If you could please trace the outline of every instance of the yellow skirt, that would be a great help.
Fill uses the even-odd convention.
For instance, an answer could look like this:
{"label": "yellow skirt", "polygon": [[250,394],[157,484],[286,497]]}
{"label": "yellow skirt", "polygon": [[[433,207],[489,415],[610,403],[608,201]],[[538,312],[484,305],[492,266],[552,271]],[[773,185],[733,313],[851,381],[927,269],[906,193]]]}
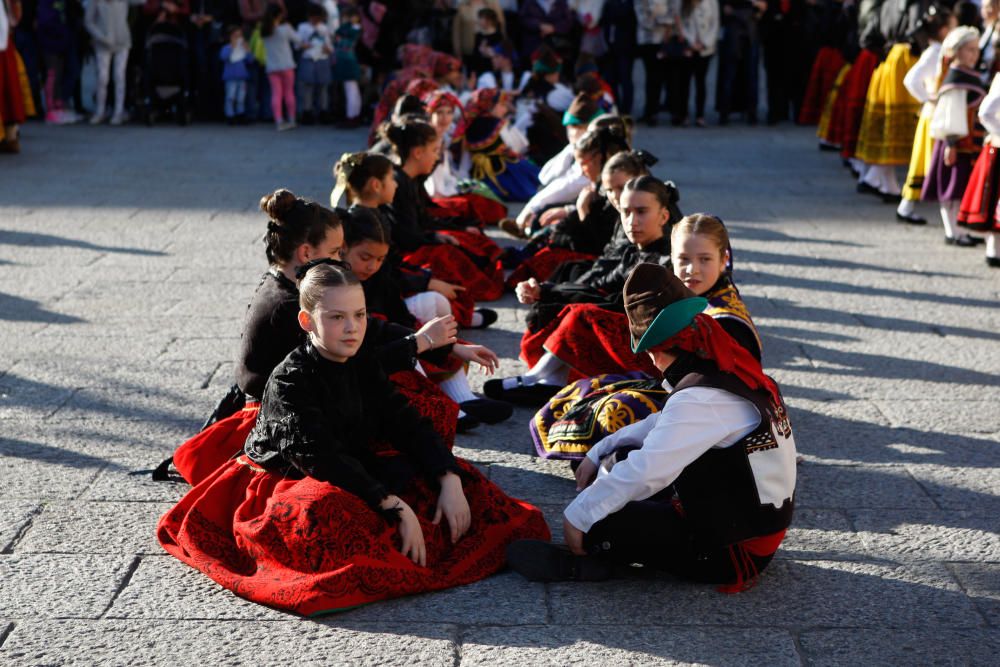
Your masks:
{"label": "yellow skirt", "polygon": [[914,201],[920,201],[923,184],[933,150],[934,141],[931,137],[929,132],[931,117],[920,114],[913,140],[911,156],[906,178],[901,194],[903,199]]}
{"label": "yellow skirt", "polygon": [[829,142],[828,137],[828,133],[834,105],[840,91],[843,81],[850,69],[851,64],[847,63],[841,67],[833,85],[824,100],[823,107],[819,121],[816,134],[821,140]]}
{"label": "yellow skirt", "polygon": [[909,44],[894,44],[885,61],[876,68],[868,91],[855,154],[857,158],[869,164],[880,165],[903,165],[909,163],[920,105],[904,87],[903,78],[916,61]]}
{"label": "yellow skirt", "polygon": [[[15,57],[16,59],[20,85],[22,93],[22,98],[25,116],[30,118],[35,116],[37,112],[34,103],[32,92],[24,63],[19,53],[15,49]],[[13,48],[12,42],[10,47]]]}

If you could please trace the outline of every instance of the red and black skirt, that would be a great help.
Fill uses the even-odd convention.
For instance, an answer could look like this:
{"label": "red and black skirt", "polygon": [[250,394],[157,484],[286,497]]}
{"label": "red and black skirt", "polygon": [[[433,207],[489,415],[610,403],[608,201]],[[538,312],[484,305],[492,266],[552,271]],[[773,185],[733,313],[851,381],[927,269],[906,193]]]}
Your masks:
{"label": "red and black skirt", "polygon": [[828,142],[842,147],[842,157],[849,158],[854,155],[870,82],[878,62],[877,54],[867,49],[862,49],[845,77],[834,106]]}
{"label": "red and black skirt", "polygon": [[823,47],[819,51],[814,61],[798,120],[799,124],[813,125],[817,124],[823,109],[824,101],[831,90],[838,75],[845,62],[841,50],[834,47]]}
{"label": "red and black skirt", "polygon": [[507,215],[507,206],[496,200],[473,192],[447,197],[431,197],[435,206],[428,209],[430,213],[436,217],[451,218],[455,217],[471,221],[470,224],[485,225],[494,225]]}
{"label": "red and black skirt", "polygon": [[551,246],[545,246],[534,255],[522,261],[506,280],[507,288],[514,289],[521,282],[533,278],[541,282],[548,280],[560,264],[566,262],[596,259],[594,255],[573,251],[568,249]]}
{"label": "red and black skirt", "polygon": [[1000,225],[997,218],[997,206],[1000,199],[1000,162],[997,158],[998,148],[988,143],[983,148],[976,162],[963,196],[957,220],[959,225],[979,232],[991,232],[1000,230]]}
{"label": "red and black skirt", "polygon": [[422,480],[413,480],[400,495],[419,517],[427,550],[427,568],[416,565],[400,552],[399,530],[355,495],[328,483],[309,478],[289,479],[253,465],[244,455],[227,462],[187,494],[158,521],[157,538],[165,550],[239,596],[264,605],[305,615],[316,615],[344,610],[382,600],[463,585],[485,578],[504,567],[506,545],[518,539],[551,539],[541,510],[506,495],[471,465],[461,460],[463,487],[473,518],[469,531],[453,545],[445,522],[432,524],[438,493]]}
{"label": "red and black skirt", "polygon": [[[404,260],[410,264],[428,269],[432,272],[432,277],[467,288],[465,294],[473,301],[489,301],[499,299],[503,293],[503,273],[498,258],[502,251],[497,247],[495,251],[491,249],[488,254],[497,254],[491,259],[479,255],[475,261],[470,255],[474,254],[470,250],[447,244],[436,244],[423,246],[405,256]],[[469,236],[482,236],[477,234],[463,233]],[[484,236],[485,240],[496,245],[491,240]],[[460,232],[448,233],[451,234],[463,234]]]}

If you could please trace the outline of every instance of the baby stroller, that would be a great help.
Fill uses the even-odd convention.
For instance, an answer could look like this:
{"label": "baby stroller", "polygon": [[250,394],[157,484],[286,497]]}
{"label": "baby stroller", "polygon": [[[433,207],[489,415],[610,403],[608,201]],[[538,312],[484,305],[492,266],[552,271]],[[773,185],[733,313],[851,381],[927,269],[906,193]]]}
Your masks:
{"label": "baby stroller", "polygon": [[143,98],[140,111],[145,123],[151,126],[160,114],[173,115],[178,124],[185,125],[191,121],[190,95],[191,83],[189,45],[182,28],[169,22],[160,22],[151,26],[144,47]]}

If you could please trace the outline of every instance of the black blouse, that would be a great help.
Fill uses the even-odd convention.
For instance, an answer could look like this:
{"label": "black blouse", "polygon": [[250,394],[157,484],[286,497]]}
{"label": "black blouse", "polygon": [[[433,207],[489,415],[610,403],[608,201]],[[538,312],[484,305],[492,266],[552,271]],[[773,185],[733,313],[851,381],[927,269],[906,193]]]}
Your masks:
{"label": "black blouse", "polygon": [[[325,360],[309,342],[296,348],[275,369],[266,385],[258,418],[244,448],[247,457],[264,468],[294,477],[307,476],[333,484],[359,496],[375,509],[389,493],[398,492],[414,474],[423,474],[432,484],[447,471],[460,472],[454,457],[440,439],[429,420],[419,415],[403,395],[396,392],[374,354],[374,346],[367,335],[358,354],[342,363]],[[375,444],[386,442],[400,452],[402,456],[385,457],[376,455]]]}
{"label": "black blouse", "polygon": [[[253,400],[262,397],[268,377],[276,366],[293,350],[305,342],[306,338],[297,321],[299,309],[299,293],[294,283],[279,271],[272,269],[265,273],[248,308],[236,366],[236,382],[242,392]],[[414,331],[403,323],[386,322],[378,318],[369,316],[366,343],[370,339],[379,360],[388,373],[413,369],[417,356],[416,340],[412,336]],[[451,350],[450,346],[418,355],[436,363]]]}
{"label": "black blouse", "polygon": [[587,215],[582,220],[575,208],[566,218],[555,225],[548,244],[555,247],[569,249],[578,252],[596,255],[602,254],[613,236],[616,227],[620,227],[620,215],[604,195],[599,195],[593,202]]}

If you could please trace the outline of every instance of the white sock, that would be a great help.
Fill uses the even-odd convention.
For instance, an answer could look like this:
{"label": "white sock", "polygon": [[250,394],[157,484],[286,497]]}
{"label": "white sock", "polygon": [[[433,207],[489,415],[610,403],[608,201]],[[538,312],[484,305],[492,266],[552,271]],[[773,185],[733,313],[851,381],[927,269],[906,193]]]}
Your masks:
{"label": "white sock", "polygon": [[470,327],[478,327],[482,325],[484,321],[483,316],[479,311],[472,313]]}
{"label": "white sock", "polygon": [[882,179],[881,168],[877,165],[869,165],[865,164],[860,181],[877,189],[882,189]]}
{"label": "white sock", "polygon": [[859,182],[864,179],[865,174],[867,169],[867,165],[859,159],[855,158],[849,158],[849,163],[853,168],[853,169],[859,173]]}
{"label": "white sock", "polygon": [[954,201],[944,201],[940,203],[940,212],[945,232],[946,237],[950,239],[962,238],[966,235],[958,231],[955,222],[960,202]]}
{"label": "white sock", "polygon": [[895,167],[890,165],[885,165],[883,168],[883,181],[887,188],[883,191],[887,194],[897,195],[900,194],[902,189],[898,181]]}
{"label": "white sock", "polygon": [[567,365],[550,352],[546,352],[524,377],[533,377],[537,382],[562,386],[566,384],[569,370]]}
{"label": "white sock", "polygon": [[904,198],[900,202],[897,208],[897,213],[904,216],[909,216],[913,214],[915,210],[916,201]]}
{"label": "white sock", "polygon": [[1000,257],[1000,237],[1000,233],[994,232],[986,233],[986,252],[985,250],[986,257],[996,258]]}
{"label": "white sock", "polygon": [[465,371],[462,369],[443,381],[438,382],[439,388],[451,399],[460,404],[467,401],[474,400],[478,398],[472,391]]}

